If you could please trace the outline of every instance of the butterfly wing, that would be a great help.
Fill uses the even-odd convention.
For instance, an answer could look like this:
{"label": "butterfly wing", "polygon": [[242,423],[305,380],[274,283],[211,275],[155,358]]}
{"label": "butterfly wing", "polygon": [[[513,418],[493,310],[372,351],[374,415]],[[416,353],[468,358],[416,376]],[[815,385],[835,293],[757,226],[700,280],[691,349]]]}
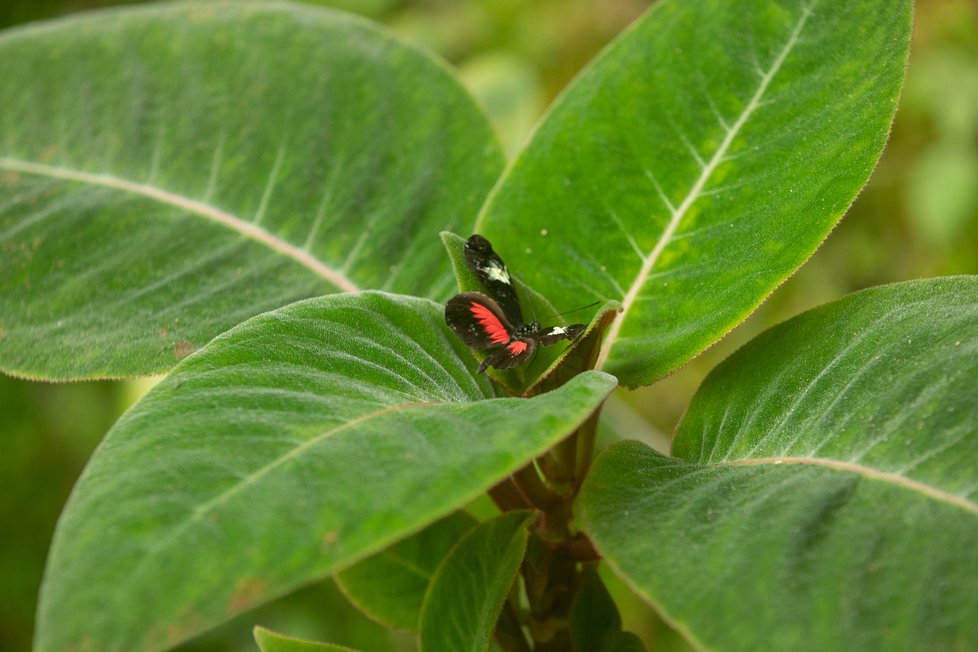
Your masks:
{"label": "butterfly wing", "polygon": [[513,281],[504,263],[484,237],[474,233],[465,243],[464,252],[467,265],[476,275],[490,296],[475,292],[460,293],[446,303],[445,314],[447,324],[465,344],[471,348],[491,351],[478,367],[479,374],[490,366],[498,369],[509,369],[521,365],[531,357],[538,345],[548,346],[563,340],[575,340],[587,327],[581,324],[540,328],[538,323],[524,324],[518,297]]}
{"label": "butterfly wing", "polygon": [[564,339],[572,341],[578,337],[586,328],[586,324],[573,324],[564,327],[558,326],[553,326],[541,329],[532,334],[533,338],[538,340],[542,346],[550,346]]}
{"label": "butterfly wing", "polygon": [[508,369],[516,367],[524,363],[533,353],[537,343],[532,339],[513,339],[508,344],[493,351],[480,364],[477,370],[480,374],[489,366],[499,369]]}
{"label": "butterfly wing", "polygon": [[510,344],[512,340],[513,328],[500,308],[492,299],[480,293],[474,292],[465,292],[457,295],[448,301],[445,308],[446,323],[467,346],[476,349],[491,349]]}
{"label": "butterfly wing", "polygon": [[464,248],[464,256],[469,267],[477,276],[492,298],[496,301],[511,324],[518,327],[524,324],[519,301],[513,281],[503,261],[494,251],[489,241],[480,235],[474,234],[467,239]]}

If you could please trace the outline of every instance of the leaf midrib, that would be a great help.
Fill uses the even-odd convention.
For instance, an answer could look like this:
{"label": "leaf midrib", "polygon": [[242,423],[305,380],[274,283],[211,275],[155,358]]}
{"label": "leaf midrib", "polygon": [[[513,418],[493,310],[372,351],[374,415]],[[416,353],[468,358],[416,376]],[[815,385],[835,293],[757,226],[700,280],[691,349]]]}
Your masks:
{"label": "leaf midrib", "polygon": [[770,457],[726,461],[718,464],[728,466],[747,466],[791,464],[815,466],[820,466],[857,474],[868,478],[893,484],[922,494],[928,497],[962,509],[978,516],[978,504],[965,498],[909,478],[856,463],[829,459],[798,456],[776,456]]}
{"label": "leaf midrib", "polygon": [[764,72],[755,92],[733,124],[728,127],[722,120],[720,125],[726,129],[726,135],[710,159],[703,167],[698,177],[681,203],[675,208],[667,201],[667,206],[672,214],[666,227],[648,255],[644,257],[642,266],[622,300],[622,314],[610,326],[594,369],[603,369],[611,350],[618,339],[620,331],[630,309],[635,303],[658,259],[668,244],[692,205],[701,195],[702,190],[716,169],[723,161],[732,143],[755,110],[762,105],[762,98],[772,80],[780,69],[788,55],[797,43],[802,30],[812,12],[815,1],[803,8],[802,13],[791,34],[768,70]]}
{"label": "leaf midrib", "polygon": [[88,184],[149,198],[215,222],[232,230],[297,262],[341,290],[347,292],[356,292],[361,289],[342,273],[328,266],[305,250],[286,241],[255,224],[206,203],[153,186],[106,174],[98,174],[10,158],[0,157],[0,169],[21,173]]}

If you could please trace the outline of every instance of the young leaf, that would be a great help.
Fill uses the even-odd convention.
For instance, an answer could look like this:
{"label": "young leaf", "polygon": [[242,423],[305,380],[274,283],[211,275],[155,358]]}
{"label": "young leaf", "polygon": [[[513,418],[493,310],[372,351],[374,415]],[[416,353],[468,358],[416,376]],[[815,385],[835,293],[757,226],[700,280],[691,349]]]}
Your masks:
{"label": "young leaf", "polygon": [[332,295],[300,302],[254,318],[219,337],[182,363],[123,417],[107,435],[81,477],[59,523],[42,586],[36,646],[41,651],[71,648],[150,650],[169,646],[255,605],[357,562],[458,508],[565,437],[590,416],[615,385],[613,377],[597,372],[583,374],[558,390],[532,399],[493,399],[491,382],[474,374],[473,360],[443,322],[442,306],[426,300],[373,292]]}
{"label": "young leaf", "polygon": [[867,179],[886,140],[905,69],[911,26],[911,0],[871,0],[860,2],[797,0],[738,3],[725,0],[667,0],[660,2],[597,58],[554,106],[484,208],[476,227],[508,254],[511,267],[525,270],[525,281],[558,305],[580,305],[596,299],[621,301],[625,312],[610,326],[598,364],[629,386],[649,383],[682,365],[744,319],[764,298],[808,258],[841,217]]}
{"label": "young leaf", "polygon": [[594,567],[585,571],[571,610],[569,628],[574,651],[600,650],[602,641],[609,641],[620,632],[622,621],[617,607]]}
{"label": "young leaf", "polygon": [[254,638],[262,652],[358,652],[348,647],[338,645],[304,640],[283,635],[263,627],[254,627]]}
{"label": "young leaf", "polygon": [[165,371],[220,332],[250,316],[311,295],[369,287],[439,298],[453,291],[450,271],[436,237],[439,230],[469,223],[501,169],[503,158],[486,120],[457,81],[439,63],[359,19],[333,11],[281,3],[178,3],[98,12],[6,32],[0,43],[0,236],[0,370],[27,378],[58,379],[137,375]]}
{"label": "young leaf", "polygon": [[447,650],[458,652],[485,652],[489,650],[498,617],[508,594],[516,578],[526,548],[528,533],[526,527],[531,518],[527,512],[510,512],[479,525],[464,536],[441,564],[432,580],[421,611],[419,649],[423,652],[436,652]]}
{"label": "young leaf", "polygon": [[464,512],[456,512],[430,525],[420,532],[361,562],[337,574],[336,580],[345,595],[363,612],[379,622],[390,627],[414,631],[418,630],[420,609],[432,576],[440,563],[462,536],[477,524],[476,519]]}
{"label": "young leaf", "polygon": [[681,459],[667,458],[633,441],[614,446],[600,456],[582,492],[579,514],[594,543],[614,568],[683,632],[702,647],[729,650],[945,650],[978,648],[978,606],[974,590],[978,567],[978,417],[978,277],[957,277],[897,284],[861,292],[809,312],[764,333],[715,369],[700,388],[676,434],[673,451]]}

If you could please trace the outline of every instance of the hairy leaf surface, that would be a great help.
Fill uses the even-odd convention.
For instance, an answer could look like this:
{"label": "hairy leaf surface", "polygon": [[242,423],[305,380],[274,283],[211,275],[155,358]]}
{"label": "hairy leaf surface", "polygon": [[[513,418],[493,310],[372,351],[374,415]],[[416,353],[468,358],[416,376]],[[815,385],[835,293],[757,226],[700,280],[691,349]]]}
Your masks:
{"label": "hairy leaf surface", "polygon": [[219,333],[253,315],[307,296],[365,288],[442,298],[452,290],[452,278],[436,235],[444,228],[466,229],[502,168],[502,156],[486,120],[456,80],[438,62],[359,19],[338,12],[281,3],[176,3],[98,12],[9,31],[0,40],[0,240],[0,370],[22,377],[56,379],[138,375],[165,371]]}
{"label": "hairy leaf surface", "polygon": [[224,334],[187,359],[123,417],[104,439],[79,481],[59,523],[43,582],[36,640],[38,650],[151,650],[165,648],[255,605],[355,563],[458,508],[559,441],[589,417],[616,383],[600,371],[583,374],[558,390],[532,399],[495,399],[489,380],[475,374],[471,357],[444,324],[441,306],[426,300],[381,293],[341,294],[307,300],[254,318]]}
{"label": "hairy leaf surface", "polygon": [[432,579],[421,610],[419,649],[423,652],[439,652],[445,650],[456,652],[488,652],[499,615],[510,589],[515,581],[526,549],[528,536],[527,525],[533,516],[526,512],[509,512],[479,525],[465,535],[445,558]]}
{"label": "hairy leaf surface", "polygon": [[336,579],[344,594],[362,611],[375,620],[390,627],[413,631],[417,631],[422,603],[432,577],[440,563],[461,537],[478,523],[475,518],[464,512],[456,512],[440,520],[414,535],[339,573]]}
{"label": "hairy leaf surface", "polygon": [[906,63],[911,25],[911,0],[848,2],[828,0],[768,0],[743,4],[724,0],[665,0],[658,3],[593,62],[557,102],[491,198],[477,225],[525,276],[525,281],[557,305],[578,306],[594,300],[620,300],[625,312],[609,328],[598,364],[629,386],[647,384],[681,366],[740,322],[813,252],[839,220],[869,176],[883,148],[896,105]]}
{"label": "hairy leaf surface", "polygon": [[673,623],[704,648],[731,650],[950,650],[978,648],[978,599],[974,590],[978,569],[978,370],[978,277],[954,277],[890,285],[861,292],[811,311],[765,332],[714,370],[697,393],[677,433],[670,459],[634,441],[613,446],[600,456],[583,492],[580,513],[585,527],[610,564]]}

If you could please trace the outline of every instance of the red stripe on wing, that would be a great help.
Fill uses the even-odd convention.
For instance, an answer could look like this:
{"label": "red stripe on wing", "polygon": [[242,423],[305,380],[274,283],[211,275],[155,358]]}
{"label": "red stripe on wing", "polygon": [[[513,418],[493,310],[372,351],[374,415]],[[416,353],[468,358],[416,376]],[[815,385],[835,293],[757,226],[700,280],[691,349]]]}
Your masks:
{"label": "red stripe on wing", "polygon": [[471,312],[491,340],[496,343],[504,344],[510,341],[510,335],[504,326],[492,311],[487,307],[477,302],[473,301],[469,304]]}
{"label": "red stripe on wing", "polygon": [[527,342],[520,340],[514,340],[506,347],[512,355],[519,355],[525,352],[528,346]]}

